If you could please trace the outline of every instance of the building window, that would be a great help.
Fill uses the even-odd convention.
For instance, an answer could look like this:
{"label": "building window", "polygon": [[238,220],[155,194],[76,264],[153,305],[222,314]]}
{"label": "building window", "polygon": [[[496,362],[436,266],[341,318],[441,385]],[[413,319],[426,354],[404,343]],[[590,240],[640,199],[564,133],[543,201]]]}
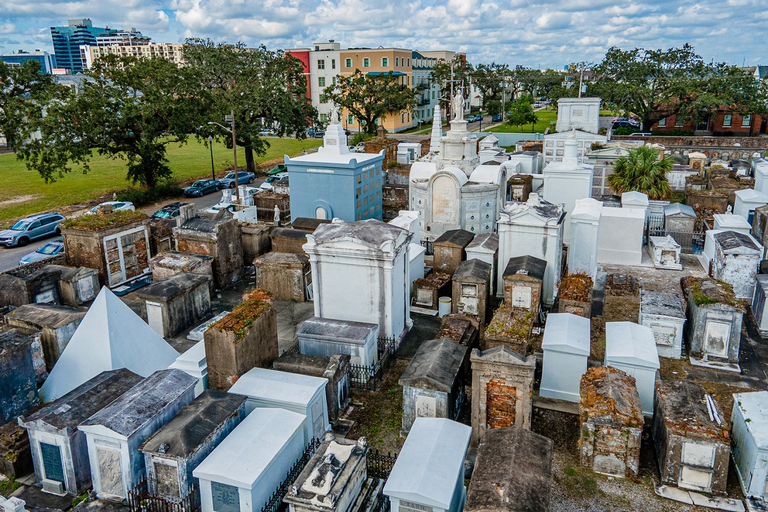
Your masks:
{"label": "building window", "polygon": [[325,69],[325,60],[318,60],[318,69]]}
{"label": "building window", "polygon": [[364,58],[363,61],[363,67],[365,68],[369,68],[370,66],[370,59],[368,58]]}
{"label": "building window", "polygon": [[411,63],[411,59],[409,57],[407,60],[407,67],[410,67]]}
{"label": "building window", "polygon": [[405,123],[405,114],[403,113],[401,113],[401,124]]}
{"label": "building window", "polygon": [[327,114],[320,114],[319,117],[319,119],[321,123],[325,123],[327,120]]}
{"label": "building window", "polygon": [[751,115],[749,114],[742,116],[742,122],[741,126],[744,127],[749,127],[751,123]]}
{"label": "building window", "polygon": [[658,126],[661,127],[665,127],[666,125],[666,118],[664,118],[658,121]]}
{"label": "building window", "polygon": [[410,86],[410,76],[406,76],[406,85],[409,86]]}
{"label": "building window", "polygon": [[682,127],[683,125],[683,123],[682,116],[676,115],[675,123],[675,127]]}
{"label": "building window", "polygon": [[723,121],[723,126],[726,127],[730,127],[732,124],[732,114],[724,114]]}
{"label": "building window", "polygon": [[398,67],[399,65],[399,59],[400,61],[399,57],[396,57],[395,62],[395,67]]}
{"label": "building window", "polygon": [[331,59],[331,69],[336,69],[336,63],[335,59]]}
{"label": "building window", "polygon": [[347,117],[347,124],[350,125],[354,125],[354,121],[355,119],[353,115],[349,114]]}
{"label": "building window", "polygon": [[382,67],[388,67],[388,59],[387,57],[383,57],[381,60],[381,63]]}
{"label": "building window", "polygon": [[351,58],[347,58],[346,60],[345,58],[345,67],[347,68],[351,68],[352,66],[352,60]]}
{"label": "building window", "polygon": [[410,112],[408,112],[407,115],[407,122],[410,122],[411,120]]}
{"label": "building window", "polygon": [[325,77],[318,77],[318,83],[319,87],[325,87],[326,85],[326,81]]}

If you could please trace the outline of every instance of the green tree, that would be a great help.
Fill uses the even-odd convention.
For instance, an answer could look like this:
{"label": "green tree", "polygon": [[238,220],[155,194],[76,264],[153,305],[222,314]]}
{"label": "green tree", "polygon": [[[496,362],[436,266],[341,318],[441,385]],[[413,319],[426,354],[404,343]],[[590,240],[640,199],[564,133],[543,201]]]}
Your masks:
{"label": "green tree", "polygon": [[539,70],[519,67],[515,70],[515,74],[519,83],[520,91],[534,97],[541,97],[549,99],[558,99],[550,97],[551,92],[555,87],[562,86],[564,79],[563,73],[553,70],[547,70],[543,72]]}
{"label": "green tree", "polygon": [[183,143],[195,126],[197,101],[185,94],[183,77],[178,67],[164,59],[140,59],[110,55],[98,60],[78,93],[74,91],[65,96],[48,101],[44,107],[44,116],[24,115],[29,122],[26,135],[37,132],[39,136],[26,139],[19,147],[17,156],[25,160],[28,168],[36,171],[49,183],[71,171],[73,164],[82,164],[85,173],[89,170],[89,163],[94,151],[102,155],[127,160],[127,180],[153,187],[159,180],[172,176],[165,156],[167,144]]}
{"label": "green tree", "polygon": [[[472,73],[473,82],[481,92],[483,96],[483,100],[484,106],[488,102],[496,101],[501,102],[503,98],[503,92],[509,83],[513,83],[517,90],[517,80],[507,64],[498,64],[493,62],[490,64],[478,64]],[[510,97],[515,96],[516,89]]]}
{"label": "green tree", "polygon": [[[258,134],[265,129],[274,130],[278,135],[293,134],[298,138],[304,138],[309,124],[317,118],[317,113],[306,96],[307,84],[300,61],[280,51],[270,51],[263,47],[246,49],[243,43],[233,45],[219,44],[203,39],[188,39],[184,47],[185,73],[188,93],[198,98],[203,115],[198,124],[205,126],[208,121],[223,123],[224,116],[234,111],[237,145],[244,147],[247,170],[256,172],[255,155],[263,155],[269,146],[269,141]],[[217,128],[211,131],[197,130],[197,136],[206,142],[209,133],[220,136],[231,149],[232,139],[230,135]]]}
{"label": "green tree", "polygon": [[351,76],[343,77],[336,86],[332,85],[326,88],[321,96],[321,102],[332,102],[346,110],[354,116],[370,135],[376,133],[376,121],[389,115],[411,110],[415,103],[415,91],[401,81],[399,76],[389,73],[377,75],[367,75],[358,70]]}
{"label": "green tree", "polygon": [[631,191],[637,191],[647,194],[650,199],[659,200],[667,199],[671,191],[666,175],[672,168],[673,162],[670,156],[660,157],[659,151],[646,145],[630,150],[628,155],[619,157],[614,164],[614,171],[607,179],[614,193],[619,194]]}
{"label": "green tree", "polygon": [[521,126],[528,124],[532,124],[532,133],[533,131],[533,126],[538,120],[531,105],[530,97],[523,95],[509,105],[506,122],[510,126],[514,125],[518,127],[518,130],[521,130]]}
{"label": "green tree", "polygon": [[450,108],[451,104],[451,84],[453,84],[454,95],[463,85],[465,101],[468,97],[469,93],[469,82],[473,72],[473,66],[466,59],[464,55],[456,54],[452,61],[448,61],[441,59],[436,63],[431,72],[431,78],[432,82],[438,84],[440,88],[440,99],[441,107],[448,115],[448,119],[453,118],[453,113],[446,110]]}

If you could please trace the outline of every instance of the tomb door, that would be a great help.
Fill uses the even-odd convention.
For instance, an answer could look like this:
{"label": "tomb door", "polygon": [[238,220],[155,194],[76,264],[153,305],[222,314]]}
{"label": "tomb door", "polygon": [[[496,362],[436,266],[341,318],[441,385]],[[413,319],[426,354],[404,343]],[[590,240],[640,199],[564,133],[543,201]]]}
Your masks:
{"label": "tomb door", "polygon": [[486,385],[486,428],[490,429],[514,426],[516,421],[516,388],[508,385],[503,381],[495,380],[490,380]]}
{"label": "tomb door", "polygon": [[162,311],[162,307],[160,303],[146,301],[147,318],[149,326],[158,334],[162,337],[164,334],[164,327]]}
{"label": "tomb door", "polygon": [[112,496],[125,497],[125,493],[123,487],[122,464],[120,451],[98,447],[96,449],[98,470],[99,472],[100,492]]}
{"label": "tomb door", "polygon": [[731,323],[709,319],[706,322],[704,346],[704,354],[717,357],[727,357],[728,349],[731,333]]}
{"label": "tomb door", "polygon": [[681,463],[681,469],[679,479],[679,486],[683,488],[706,491],[709,491],[711,487],[712,473],[715,460],[715,451],[714,446],[710,445],[691,442],[684,442]]}
{"label": "tomb door", "polygon": [[513,307],[517,307],[527,309],[531,309],[531,303],[532,299],[531,288],[527,287],[519,286],[515,286],[512,290],[512,303]]}
{"label": "tomb door", "polygon": [[463,303],[464,307],[463,311],[468,314],[477,315],[478,313],[478,286],[474,284],[461,284],[461,293],[460,302]]}
{"label": "tomb door", "polygon": [[415,418],[436,418],[436,400],[434,397],[422,395],[417,395],[415,399]]}
{"label": "tomb door", "polygon": [[240,512],[239,489],[234,486],[213,481],[212,480],[211,485],[212,503],[214,512]]}
{"label": "tomb door", "polygon": [[345,373],[338,383],[337,392],[337,396],[338,406],[339,410],[343,409],[349,398],[349,375]]}
{"label": "tomb door", "polygon": [[676,329],[674,326],[660,323],[652,323],[651,326],[657,346],[672,346],[676,335]]}
{"label": "tomb door", "polygon": [[41,442],[40,447],[44,471],[46,479],[64,483],[64,477],[61,453],[59,446]]}
{"label": "tomb door", "polygon": [[327,219],[326,210],[321,206],[317,206],[315,212],[315,218],[318,219],[325,220]]}
{"label": "tomb door", "polygon": [[77,281],[78,287],[79,297],[80,301],[87,301],[93,299],[95,294],[94,293],[93,279],[90,277],[82,278]]}

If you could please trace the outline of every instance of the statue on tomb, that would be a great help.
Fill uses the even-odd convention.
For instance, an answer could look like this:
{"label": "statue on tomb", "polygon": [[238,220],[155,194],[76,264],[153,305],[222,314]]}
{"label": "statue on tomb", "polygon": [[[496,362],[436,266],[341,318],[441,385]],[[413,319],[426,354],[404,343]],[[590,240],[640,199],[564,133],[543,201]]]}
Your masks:
{"label": "statue on tomb", "polygon": [[330,107],[330,120],[329,124],[338,124],[340,123],[339,116],[339,111],[338,106],[334,103],[332,103]]}
{"label": "statue on tomb", "polygon": [[463,118],[465,102],[463,96],[463,91],[461,88],[454,97],[452,101],[452,109],[455,115],[454,118],[456,120],[462,120]]}
{"label": "statue on tomb", "polygon": [[280,209],[278,205],[275,205],[274,208],[274,223],[277,225],[279,225],[280,221],[280,216],[281,214]]}

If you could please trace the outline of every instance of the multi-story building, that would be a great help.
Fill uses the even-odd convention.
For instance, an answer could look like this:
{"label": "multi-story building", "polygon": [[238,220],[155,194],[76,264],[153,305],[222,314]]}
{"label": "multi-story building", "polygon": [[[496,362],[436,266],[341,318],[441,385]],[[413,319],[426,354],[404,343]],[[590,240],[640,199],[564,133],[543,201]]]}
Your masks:
{"label": "multi-story building", "polygon": [[66,69],[73,74],[82,72],[84,70],[80,46],[97,46],[97,37],[117,33],[116,30],[105,27],[93,27],[90,18],[68,20],[68,26],[50,27],[57,67]]}
{"label": "multi-story building", "polygon": [[[311,84],[311,96],[313,105],[315,105],[318,111],[319,120],[323,124],[327,123],[330,117],[330,103],[321,101],[322,94],[326,88],[337,83],[341,68],[340,55],[341,51],[340,44],[331,40],[324,43],[313,43],[313,49],[310,53],[309,57]],[[348,123],[341,122],[346,126]]]}
{"label": "multi-story building", "polygon": [[94,46],[81,46],[81,50],[83,55],[83,61],[85,69],[90,69],[95,61],[99,58],[108,55],[128,56],[132,57],[148,59],[158,57],[163,58],[178,65],[183,64],[183,43],[148,43],[150,44],[128,45]]}
{"label": "multi-story building", "polygon": [[430,122],[432,118],[434,110],[434,106],[439,103],[441,87],[432,77],[432,72],[439,59],[435,57],[427,57],[423,54],[428,52],[412,51],[413,84],[416,94],[416,104],[413,112],[415,124],[426,124]]}
{"label": "multi-story building", "polygon": [[682,115],[673,114],[651,125],[651,131],[655,132],[676,131],[685,131],[698,132],[702,135],[738,135],[742,136],[749,135],[764,134],[768,132],[768,116],[762,116],[751,113],[743,113],[735,112],[724,109],[719,109],[712,114],[705,115],[698,123],[686,118]]}
{"label": "multi-story building", "polygon": [[96,37],[96,42],[99,47],[103,46],[122,45],[126,46],[137,45],[144,45],[150,43],[151,38],[145,36],[134,28],[130,28],[128,29],[116,30],[100,35]]}
{"label": "multi-story building", "polygon": [[8,54],[0,54],[0,60],[10,65],[20,65],[24,62],[30,60],[37,60],[40,64],[40,73],[51,74],[56,66],[55,56],[45,51],[37,49],[32,52],[18,50],[17,52]]}

